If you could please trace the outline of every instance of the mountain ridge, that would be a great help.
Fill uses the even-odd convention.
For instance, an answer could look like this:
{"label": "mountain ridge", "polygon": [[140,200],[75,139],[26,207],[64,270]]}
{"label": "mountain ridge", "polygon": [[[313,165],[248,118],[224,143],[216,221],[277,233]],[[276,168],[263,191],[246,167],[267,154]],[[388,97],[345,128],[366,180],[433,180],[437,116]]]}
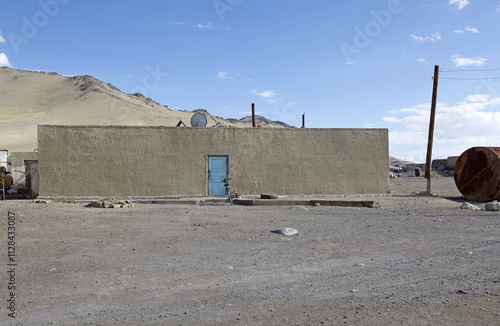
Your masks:
{"label": "mountain ridge", "polygon": [[[188,124],[194,112],[202,110],[207,117],[208,122],[207,127],[219,126],[232,127],[252,127],[247,117],[240,119],[230,119],[214,116],[204,109],[198,109],[193,111],[173,110],[139,93],[129,94],[123,92],[110,83],[106,83],[89,75],[82,75],[69,77],[63,76],[55,72],[48,72],[22,70],[6,67],[0,67],[0,117],[4,123],[0,143],[0,147],[13,151],[32,151],[37,148],[37,124],[74,125],[102,125],[175,126],[181,120]],[[291,126],[281,123],[275,123],[260,116],[257,120],[260,126],[279,128],[287,128]]]}

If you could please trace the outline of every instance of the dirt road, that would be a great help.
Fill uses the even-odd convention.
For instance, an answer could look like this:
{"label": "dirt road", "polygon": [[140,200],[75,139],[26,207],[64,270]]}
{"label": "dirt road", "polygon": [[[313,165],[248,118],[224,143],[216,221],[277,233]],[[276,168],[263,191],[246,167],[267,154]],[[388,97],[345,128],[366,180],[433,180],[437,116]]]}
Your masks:
{"label": "dirt road", "polygon": [[[425,190],[425,178],[401,178],[391,180],[392,196],[367,197],[378,202],[377,208],[324,207],[298,206],[274,207],[209,205],[138,205],[132,208],[112,209],[87,208],[82,204],[36,204],[25,201],[0,202],[2,269],[0,296],[0,324],[11,325],[375,325],[500,325],[500,213],[459,209],[462,202],[451,178],[436,179],[433,183],[435,196],[420,196],[410,194]],[[15,267],[8,266],[8,211],[15,215]],[[282,226],[298,229],[298,236],[285,236],[269,232]],[[15,269],[15,291],[8,291],[11,267]],[[8,316],[12,307],[8,300],[15,297],[15,319]]]}

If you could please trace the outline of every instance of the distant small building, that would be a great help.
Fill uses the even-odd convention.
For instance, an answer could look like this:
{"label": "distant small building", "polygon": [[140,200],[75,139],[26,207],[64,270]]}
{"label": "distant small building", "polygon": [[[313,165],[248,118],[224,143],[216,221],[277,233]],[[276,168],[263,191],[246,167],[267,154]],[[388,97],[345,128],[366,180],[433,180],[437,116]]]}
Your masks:
{"label": "distant small building", "polygon": [[453,170],[455,167],[455,165],[459,157],[460,156],[451,156],[447,158],[447,161],[446,166],[448,170]]}
{"label": "distant small building", "polygon": [[38,161],[38,152],[11,152],[11,169],[12,175],[14,179],[16,187],[21,187],[21,188],[26,186],[26,165],[25,161]]}

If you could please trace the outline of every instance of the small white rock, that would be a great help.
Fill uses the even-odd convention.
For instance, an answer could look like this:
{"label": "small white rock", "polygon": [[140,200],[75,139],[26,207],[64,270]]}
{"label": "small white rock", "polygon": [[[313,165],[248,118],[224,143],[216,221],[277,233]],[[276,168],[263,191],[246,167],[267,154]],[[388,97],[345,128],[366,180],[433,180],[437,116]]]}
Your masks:
{"label": "small white rock", "polygon": [[273,230],[270,232],[286,235],[294,235],[298,234],[298,232],[297,230],[293,228],[286,227],[284,228]]}
{"label": "small white rock", "polygon": [[481,210],[480,209],[478,206],[465,202],[459,207],[462,209]]}

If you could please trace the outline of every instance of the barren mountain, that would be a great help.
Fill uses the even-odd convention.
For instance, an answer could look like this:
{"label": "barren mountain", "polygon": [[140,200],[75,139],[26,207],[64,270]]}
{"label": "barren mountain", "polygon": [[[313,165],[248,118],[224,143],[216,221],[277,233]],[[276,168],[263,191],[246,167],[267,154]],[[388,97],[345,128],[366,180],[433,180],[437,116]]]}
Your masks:
{"label": "barren mountain", "polygon": [[[125,94],[115,87],[87,75],[83,76],[67,77],[54,73],[18,70],[6,67],[0,67],[0,117],[2,121],[2,129],[0,133],[0,148],[11,151],[32,151],[37,148],[37,124],[74,125],[134,125],[175,126],[181,119],[188,125],[194,112],[172,110],[139,93],[133,94]],[[240,120],[216,117],[203,110],[208,119],[208,128],[220,123],[225,126],[240,127],[251,127],[251,123],[244,118]],[[259,118],[258,123],[263,126],[282,127],[287,126],[269,121],[264,118]]]}

